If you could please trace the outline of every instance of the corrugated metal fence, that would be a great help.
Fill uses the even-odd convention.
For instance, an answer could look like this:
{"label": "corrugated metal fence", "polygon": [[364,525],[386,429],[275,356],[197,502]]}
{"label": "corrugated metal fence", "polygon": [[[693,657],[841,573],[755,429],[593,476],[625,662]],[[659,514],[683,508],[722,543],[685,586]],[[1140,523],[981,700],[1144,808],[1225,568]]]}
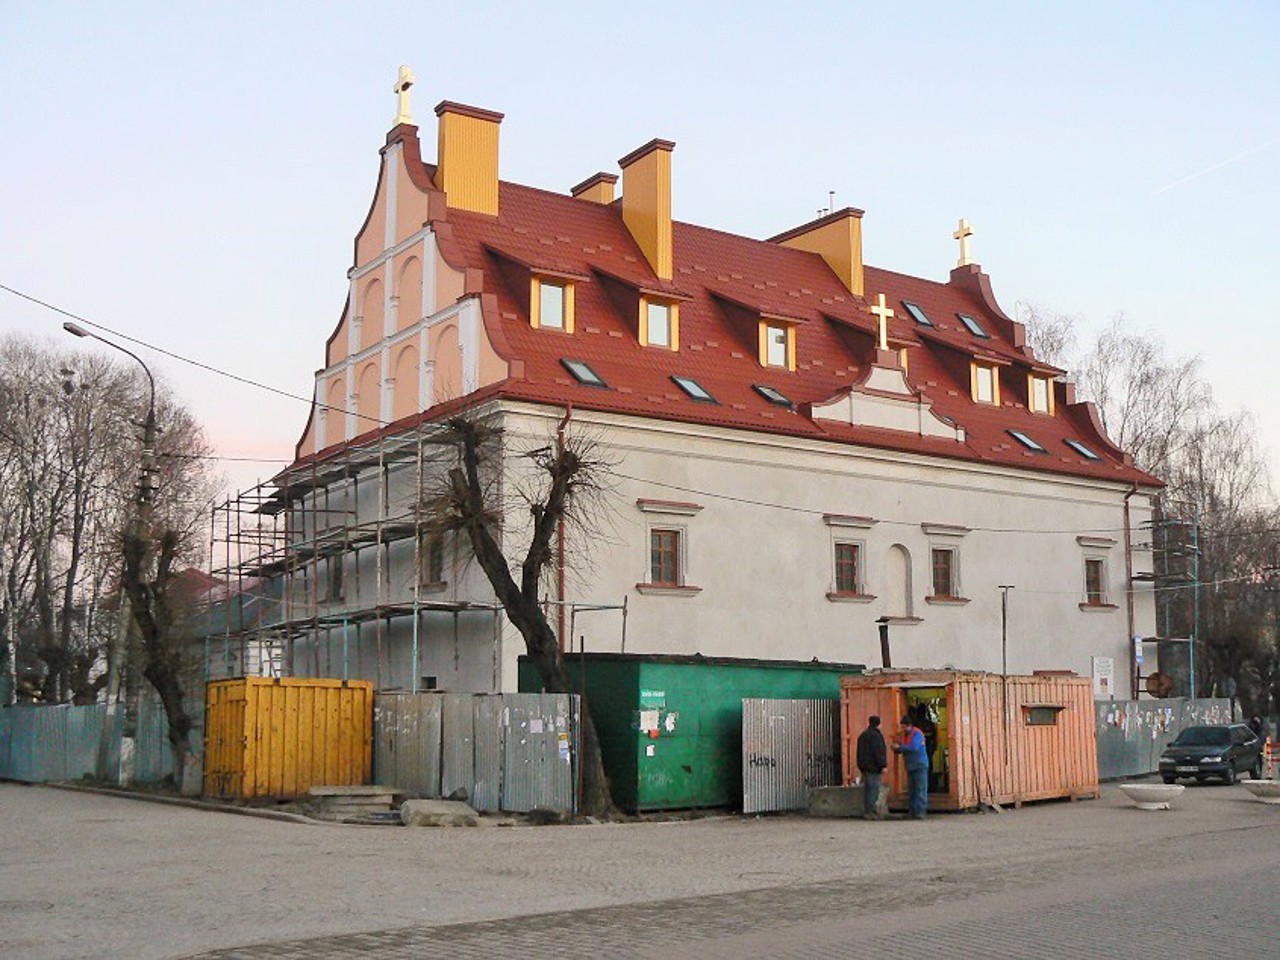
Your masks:
{"label": "corrugated metal fence", "polygon": [[[31,782],[64,781],[97,775],[97,761],[108,710],[106,704],[82,705],[18,705],[0,709],[0,778]],[[165,713],[161,705],[145,701],[140,704],[135,759],[135,780],[139,782],[158,782],[173,772]],[[118,769],[123,709],[115,713],[114,731],[109,741],[108,770]]]}
{"label": "corrugated metal fence", "polygon": [[742,772],[744,813],[803,809],[807,804],[808,791],[811,787],[837,785],[840,781],[840,769],[837,751],[839,740],[837,733],[839,700],[781,700],[744,698],[742,702]]}
{"label": "corrugated metal fence", "polygon": [[565,694],[377,694],[374,712],[374,780],[417,797],[445,798],[462,788],[471,806],[480,811],[526,812],[538,806],[572,813],[576,808],[575,759],[578,746],[579,697]]}
{"label": "corrugated metal fence", "polygon": [[1182,698],[1129,701],[1095,701],[1099,777],[1103,780],[1158,772],[1158,760],[1163,750],[1185,727],[1200,724],[1219,724],[1233,722],[1231,701],[1227,699],[1199,699],[1192,701]]}

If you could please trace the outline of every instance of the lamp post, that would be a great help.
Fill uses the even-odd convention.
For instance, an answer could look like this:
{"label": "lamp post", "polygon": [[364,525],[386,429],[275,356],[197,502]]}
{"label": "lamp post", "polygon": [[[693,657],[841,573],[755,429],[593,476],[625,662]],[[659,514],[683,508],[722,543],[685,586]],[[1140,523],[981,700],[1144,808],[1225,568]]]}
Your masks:
{"label": "lamp post", "polygon": [[1007,682],[1008,678],[1007,661],[1007,629],[1008,595],[1010,590],[1014,589],[1014,585],[998,585],[998,589],[1002,592],[1002,670],[1002,708],[1006,766],[1009,762],[1009,720],[1007,694]]}
{"label": "lamp post", "polygon": [[[120,629],[117,642],[108,663],[107,717],[104,726],[101,765],[106,766],[106,744],[112,733],[119,696],[121,661],[125,663],[125,709],[121,740],[118,781],[121,786],[131,785],[134,778],[140,687],[140,669],[136,622],[126,593],[122,589]],[[140,575],[146,578],[150,571],[150,541],[155,489],[155,447],[157,432],[155,408],[155,380],[147,365],[134,352],[71,321],[65,321],[62,329],[77,337],[94,339],[128,356],[140,365],[147,377],[149,390],[146,414],[144,418],[139,481],[135,496],[135,509],[128,536],[134,537],[141,546]]]}

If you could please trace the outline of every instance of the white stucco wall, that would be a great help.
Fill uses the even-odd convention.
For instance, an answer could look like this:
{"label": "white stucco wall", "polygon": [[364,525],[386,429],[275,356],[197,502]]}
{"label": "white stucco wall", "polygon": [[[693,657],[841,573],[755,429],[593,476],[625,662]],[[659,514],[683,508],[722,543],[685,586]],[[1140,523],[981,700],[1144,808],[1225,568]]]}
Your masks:
{"label": "white stucco wall", "polygon": [[[1001,584],[1009,584],[1008,661],[1010,672],[1065,668],[1089,676],[1092,656],[1114,657],[1119,688],[1126,689],[1129,637],[1123,503],[1128,486],[905,454],[575,411],[571,429],[588,431],[618,460],[607,522],[592,536],[570,529],[569,599],[585,603],[628,603],[627,651],[880,663],[876,618],[891,614],[890,549],[899,544],[910,553],[912,622],[891,625],[893,665],[999,670],[1001,661]],[[649,580],[649,528],[652,523],[684,530],[686,583],[701,589],[695,593],[644,592],[636,586]],[[862,542],[867,600],[828,600],[834,585],[834,543],[837,538]],[[961,591],[968,604],[930,603],[930,547],[957,548]],[[511,446],[545,444],[562,412],[515,407],[505,421]],[[585,635],[587,650],[620,650],[620,617],[598,612],[578,619],[576,635]],[[1082,610],[1085,556],[1105,558],[1109,608]],[[1139,584],[1135,599],[1135,631],[1144,636],[1156,632],[1150,586]],[[637,499],[693,502],[703,508],[692,515],[648,513],[636,506]],[[1142,493],[1130,499],[1130,522],[1135,531],[1150,517],[1150,499]],[[874,519],[870,526],[836,527],[823,520],[826,513]],[[930,532],[922,523],[968,528],[968,533]],[[1134,553],[1134,570],[1150,570],[1150,552]],[[504,676],[513,677],[516,644],[508,644]]]}

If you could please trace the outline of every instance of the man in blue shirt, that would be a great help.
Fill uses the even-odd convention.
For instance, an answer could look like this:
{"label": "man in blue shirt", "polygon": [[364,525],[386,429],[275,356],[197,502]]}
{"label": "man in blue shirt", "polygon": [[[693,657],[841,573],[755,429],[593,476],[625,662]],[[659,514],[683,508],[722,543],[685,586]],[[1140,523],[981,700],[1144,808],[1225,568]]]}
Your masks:
{"label": "man in blue shirt", "polygon": [[904,758],[908,779],[909,809],[912,819],[924,819],[927,807],[929,761],[925,738],[923,732],[915,726],[910,715],[902,717],[898,739],[893,745],[894,752],[899,754]]}

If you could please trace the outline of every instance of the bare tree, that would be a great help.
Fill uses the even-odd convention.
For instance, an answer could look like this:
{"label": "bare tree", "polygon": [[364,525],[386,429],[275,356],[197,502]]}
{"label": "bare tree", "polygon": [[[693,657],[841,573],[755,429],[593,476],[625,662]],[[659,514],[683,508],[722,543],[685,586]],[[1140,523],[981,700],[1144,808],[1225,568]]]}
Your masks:
{"label": "bare tree", "polygon": [[[74,352],[28,338],[0,337],[0,596],[0,635],[13,636],[8,667],[17,675],[25,696],[46,702],[94,702],[105,682],[104,663],[117,637],[121,593],[133,594],[124,576],[131,545],[124,541],[135,506],[139,459],[137,416],[149,394],[139,370],[105,356]],[[206,445],[197,423],[162,386],[158,394],[158,483],[152,528],[159,546],[148,550],[168,557],[167,569],[200,559],[202,526],[213,490]],[[185,642],[172,628],[182,618],[165,613],[152,619],[163,628],[144,649],[161,665],[181,659]],[[184,715],[170,710],[171,693],[161,689],[157,686],[169,714],[171,735],[190,727]],[[164,594],[164,585],[153,581],[149,589]],[[148,661],[142,668],[149,678],[156,672]]]}
{"label": "bare tree", "polygon": [[[553,444],[523,453],[504,450],[501,432],[483,420],[459,417],[449,421],[439,441],[455,451],[455,459],[440,476],[428,481],[422,496],[433,532],[453,531],[466,536],[476,559],[511,622],[521,634],[529,656],[548,692],[575,693],[559,640],[546,615],[543,600],[546,578],[555,555],[553,542],[562,523],[589,530],[600,506],[611,465],[596,442],[582,437],[563,437]],[[597,732],[589,710],[583,710],[581,735],[582,811],[597,816],[612,816],[614,809],[602,763]],[[518,561],[518,581],[503,549],[504,536],[517,526],[509,515],[513,501],[527,509],[529,520],[527,542]],[[530,472],[514,478],[509,466],[517,460],[531,466]],[[504,503],[504,476],[508,484]]]}
{"label": "bare tree", "polygon": [[1076,370],[1080,398],[1094,402],[1109,438],[1133,456],[1136,465],[1166,481],[1153,534],[1157,549],[1156,570],[1167,575],[1157,596],[1159,624],[1165,636],[1198,636],[1197,689],[1226,689],[1228,678],[1237,682],[1242,699],[1260,712],[1277,680],[1277,626],[1279,611],[1275,548],[1280,516],[1270,485],[1269,464],[1258,442],[1255,422],[1247,412],[1224,413],[1216,406],[1199,357],[1172,357],[1154,333],[1136,331],[1120,315],[1074,354],[1079,320],[1038,306],[1019,304],[1018,317],[1026,324],[1028,341],[1043,360]]}

